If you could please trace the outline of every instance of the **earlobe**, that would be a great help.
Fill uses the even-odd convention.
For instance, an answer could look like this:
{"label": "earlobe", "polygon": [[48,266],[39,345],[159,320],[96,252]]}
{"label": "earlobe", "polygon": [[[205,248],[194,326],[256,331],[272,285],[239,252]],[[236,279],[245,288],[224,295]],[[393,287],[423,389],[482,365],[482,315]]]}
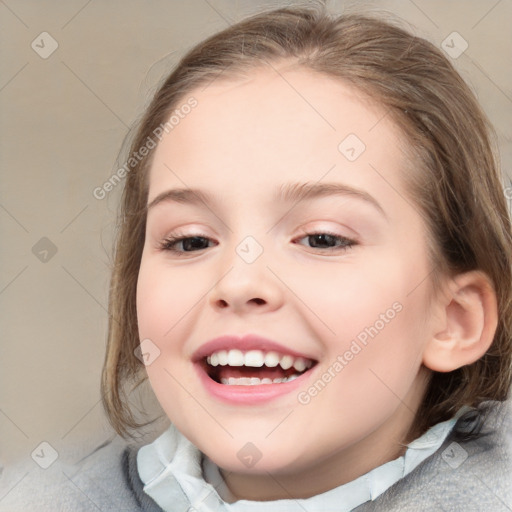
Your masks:
{"label": "earlobe", "polygon": [[471,271],[452,278],[449,287],[450,292],[443,308],[443,328],[433,333],[425,348],[423,356],[423,364],[430,369],[439,372],[449,372],[466,365],[473,363],[483,356],[492,343],[497,326],[498,319],[497,300],[495,292],[490,280],[485,273],[478,271]]}

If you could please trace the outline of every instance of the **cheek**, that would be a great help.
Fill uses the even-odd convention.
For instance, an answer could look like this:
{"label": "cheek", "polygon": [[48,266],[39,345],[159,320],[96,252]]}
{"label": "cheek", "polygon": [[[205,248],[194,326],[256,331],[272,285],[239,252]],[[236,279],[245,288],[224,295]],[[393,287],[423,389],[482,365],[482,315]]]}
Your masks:
{"label": "cheek", "polygon": [[315,322],[324,341],[327,353],[320,377],[325,376],[329,390],[320,400],[325,400],[325,406],[341,414],[347,410],[358,411],[365,415],[373,409],[383,414],[400,404],[400,400],[407,394],[417,375],[421,364],[423,349],[428,336],[428,325],[425,321],[428,315],[427,282],[415,288],[415,279],[418,280],[419,268],[393,254],[390,258],[380,260],[386,264],[369,264],[363,269],[331,273],[328,281],[321,281],[327,277],[315,274],[316,287],[310,286],[314,283],[310,279],[299,291],[313,308],[321,322]]}
{"label": "cheek", "polygon": [[[357,318],[358,325],[352,329],[351,335],[343,339],[335,354],[336,358],[341,355],[342,368],[335,379],[336,383],[331,390],[330,397],[325,396],[326,404],[330,403],[334,416],[341,418],[349,412],[355,423],[366,426],[371,430],[371,417],[376,422],[382,421],[399,408],[406,413],[415,410],[418,393],[422,391],[418,373],[421,367],[422,355],[427,335],[422,328],[426,307],[426,303],[417,296],[396,293],[389,296],[381,303],[375,301],[371,306],[374,315]],[[358,314],[354,308],[354,317]]]}
{"label": "cheek", "polygon": [[364,337],[365,329],[377,323],[382,325],[381,316],[386,315],[392,318],[396,316],[392,305],[403,301],[404,282],[408,279],[403,275],[404,269],[386,267],[385,271],[372,261],[361,262],[355,261],[340,262],[340,265],[324,265],[309,271],[290,269],[283,280],[288,283],[294,293],[306,307],[301,309],[308,317],[309,324],[317,326],[317,337],[325,340],[329,346],[336,345],[341,351],[345,343],[360,335]]}
{"label": "cheek", "polygon": [[189,367],[185,363],[183,357],[183,343],[190,334],[186,315],[193,314],[194,306],[200,306],[199,301],[204,295],[205,289],[204,281],[197,278],[197,271],[193,279],[189,272],[174,268],[172,270],[154,259],[142,257],[137,286],[137,314],[140,340],[149,339],[158,349],[158,356],[145,368],[153,391],[160,404],[171,421],[178,424],[186,431],[191,427],[187,424],[181,424],[184,420],[182,411],[189,411],[193,405],[188,393],[183,393],[183,386],[193,394],[197,394]]}
{"label": "cheek", "polygon": [[194,308],[205,294],[207,281],[201,278],[196,271],[193,276],[188,271],[181,268],[170,269],[159,262],[155,263],[148,259],[142,258],[137,287],[137,314],[140,338],[163,339],[169,336],[170,331],[174,331],[180,320]]}

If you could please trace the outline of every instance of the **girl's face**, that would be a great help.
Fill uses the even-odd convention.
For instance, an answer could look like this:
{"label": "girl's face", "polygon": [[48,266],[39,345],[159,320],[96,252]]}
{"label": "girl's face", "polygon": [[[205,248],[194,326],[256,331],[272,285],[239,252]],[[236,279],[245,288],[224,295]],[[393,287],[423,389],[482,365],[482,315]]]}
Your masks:
{"label": "girl's face", "polygon": [[[149,177],[147,230],[137,289],[138,325],[143,347],[148,353],[147,370],[153,390],[166,413],[179,430],[220,467],[233,491],[250,498],[267,496],[310,496],[342,484],[399,455],[425,388],[427,370],[422,365],[423,349],[436,330],[428,301],[429,267],[427,256],[425,224],[404,190],[401,174],[407,171],[401,135],[384,112],[344,83],[302,69],[277,67],[254,70],[246,81],[220,81],[190,93],[198,102],[163,138],[156,149]],[[273,381],[296,375],[285,383]],[[212,342],[223,335],[235,338]]]}

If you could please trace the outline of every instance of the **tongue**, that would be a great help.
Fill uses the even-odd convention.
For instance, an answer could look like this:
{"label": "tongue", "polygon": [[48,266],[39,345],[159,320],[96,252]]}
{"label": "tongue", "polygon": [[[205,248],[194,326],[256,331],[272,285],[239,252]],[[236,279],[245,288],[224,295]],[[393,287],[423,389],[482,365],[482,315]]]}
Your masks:
{"label": "tongue", "polygon": [[289,377],[288,376],[299,373],[293,367],[287,370],[284,370],[279,366],[271,368],[264,366],[259,368],[242,366],[242,367],[219,366],[218,368],[217,375],[218,379],[227,379],[231,377],[237,378],[244,377],[257,377],[261,379],[266,378],[272,379]]}

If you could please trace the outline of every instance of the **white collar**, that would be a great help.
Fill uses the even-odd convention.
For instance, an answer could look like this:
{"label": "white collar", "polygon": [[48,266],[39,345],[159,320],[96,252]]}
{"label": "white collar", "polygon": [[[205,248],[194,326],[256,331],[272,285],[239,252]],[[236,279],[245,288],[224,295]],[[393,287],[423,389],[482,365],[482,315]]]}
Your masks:
{"label": "white collar", "polygon": [[235,501],[224,482],[217,466],[200,452],[195,446],[172,425],[150,444],[141,447],[137,454],[137,466],[140,478],[144,484],[144,491],[166,512],[177,512],[176,504],[183,501],[184,494],[190,503],[189,508],[198,512],[244,512],[307,511],[335,510],[342,512],[349,512],[363,503],[375,499],[395,483],[412,471],[441,446],[465,408],[453,418],[435,425],[420,437],[408,444],[405,454],[374,469],[352,481],[321,494],[305,499],[289,499],[274,501],[255,501],[241,500]]}

